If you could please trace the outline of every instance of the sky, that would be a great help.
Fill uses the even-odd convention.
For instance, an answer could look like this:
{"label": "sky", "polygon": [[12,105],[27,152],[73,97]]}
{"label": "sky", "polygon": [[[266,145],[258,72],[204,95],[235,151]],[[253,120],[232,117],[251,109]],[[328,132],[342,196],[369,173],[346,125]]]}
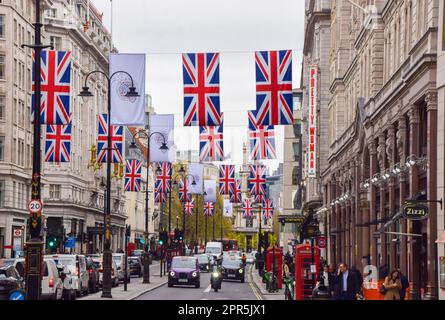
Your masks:
{"label": "sky", "polygon": [[[247,110],[255,109],[255,71],[254,52],[258,50],[274,50],[293,49],[293,88],[299,87],[303,43],[304,39],[304,0],[134,0],[91,0],[100,12],[104,13],[104,24],[112,32],[114,44],[120,53],[146,53],[146,92],[152,96],[153,106],[157,114],[175,114],[175,142],[178,149],[199,149],[199,127],[182,127],[183,115],[182,53],[207,52],[220,52],[220,92],[221,110],[224,114],[224,146],[226,155],[230,154],[231,158],[229,162],[240,165],[243,159],[242,150],[243,142],[247,142]],[[278,160],[263,162],[273,170],[283,158],[283,148],[284,128],[279,125],[276,129],[277,138],[276,143]],[[111,10],[114,16],[111,21]]]}

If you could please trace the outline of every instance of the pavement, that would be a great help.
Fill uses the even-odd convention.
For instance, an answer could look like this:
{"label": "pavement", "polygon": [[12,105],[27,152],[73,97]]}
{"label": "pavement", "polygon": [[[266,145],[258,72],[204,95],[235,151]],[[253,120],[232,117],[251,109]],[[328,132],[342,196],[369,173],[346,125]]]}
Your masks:
{"label": "pavement", "polygon": [[266,284],[262,282],[262,278],[259,276],[258,271],[253,264],[250,268],[249,272],[252,280],[252,282],[258,289],[260,293],[264,300],[285,300],[284,291],[284,287],[276,292],[275,293],[271,293],[266,290]]}
{"label": "pavement", "polygon": [[168,279],[167,274],[163,275],[161,279],[160,274],[160,266],[159,262],[154,261],[150,268],[150,283],[146,284],[142,283],[143,278],[131,277],[130,282],[127,286],[127,291],[124,291],[124,284],[120,283],[118,287],[112,288],[111,295],[112,293],[112,298],[101,298],[102,291],[97,292],[99,293],[90,294],[84,297],[78,298],[80,300],[131,300],[135,299],[144,294],[152,291],[166,284]]}

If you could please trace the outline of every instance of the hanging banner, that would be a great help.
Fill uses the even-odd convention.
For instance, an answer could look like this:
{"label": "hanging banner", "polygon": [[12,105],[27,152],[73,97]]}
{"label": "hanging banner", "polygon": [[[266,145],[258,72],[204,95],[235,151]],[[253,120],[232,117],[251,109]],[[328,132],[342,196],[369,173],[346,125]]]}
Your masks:
{"label": "hanging banner", "polygon": [[230,199],[224,199],[223,202],[223,216],[226,217],[232,217],[233,213],[233,205],[230,201]]}
{"label": "hanging banner", "polygon": [[316,177],[317,155],[316,153],[317,149],[317,129],[318,95],[318,81],[317,83],[318,70],[317,66],[311,66],[310,69],[309,90],[308,119],[308,135],[309,139],[308,148],[308,177],[314,178]]}
{"label": "hanging banner", "polygon": [[191,183],[189,185],[189,193],[192,194],[203,194],[203,165],[201,164],[190,164],[188,167],[188,177],[192,176],[196,182],[196,186]]}
{"label": "hanging banner", "polygon": [[[116,125],[129,125],[140,126],[145,125],[145,54],[110,54],[109,71],[111,76],[115,73],[112,79],[111,86],[111,124]],[[133,84],[139,96],[135,97],[128,97],[126,96],[132,84],[131,78],[126,73],[120,72],[122,70],[128,72],[131,76],[133,80]]]}
{"label": "hanging banner", "polygon": [[[150,115],[149,119],[150,131],[152,135],[150,139],[150,161],[155,162],[166,162],[173,163],[175,159],[174,136],[174,115]],[[162,150],[161,148],[165,140],[167,144],[168,150]],[[152,134],[155,132],[159,132],[160,133]],[[142,142],[145,139],[141,139]]]}
{"label": "hanging banner", "polygon": [[217,198],[216,197],[216,180],[205,180],[204,183],[204,188],[205,192],[204,199],[205,202],[210,202],[215,203]]}

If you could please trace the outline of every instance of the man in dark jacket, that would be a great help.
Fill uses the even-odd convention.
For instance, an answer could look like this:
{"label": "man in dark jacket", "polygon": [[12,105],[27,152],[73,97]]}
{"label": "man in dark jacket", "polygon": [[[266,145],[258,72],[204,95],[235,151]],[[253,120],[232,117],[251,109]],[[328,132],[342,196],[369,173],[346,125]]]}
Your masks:
{"label": "man in dark jacket", "polygon": [[345,263],[341,263],[339,269],[337,280],[337,292],[336,296],[337,296],[339,300],[355,300],[359,292],[359,286],[358,281],[357,274],[348,269],[348,265]]}
{"label": "man in dark jacket", "polygon": [[402,270],[398,270],[398,272],[401,282],[402,287],[399,291],[400,296],[400,300],[405,300],[406,294],[406,289],[409,288],[409,282],[407,278],[401,271]]}

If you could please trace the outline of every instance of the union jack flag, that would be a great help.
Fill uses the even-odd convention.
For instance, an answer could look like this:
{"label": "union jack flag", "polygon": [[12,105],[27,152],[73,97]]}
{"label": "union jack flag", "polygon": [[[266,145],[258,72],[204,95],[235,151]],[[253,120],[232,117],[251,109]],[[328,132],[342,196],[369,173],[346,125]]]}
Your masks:
{"label": "union jack flag", "polygon": [[243,201],[243,217],[245,218],[254,216],[253,215],[253,204],[251,200],[251,199],[248,198]]}
{"label": "union jack flag", "polygon": [[155,187],[155,203],[165,203],[166,201],[166,194],[161,191],[160,188],[156,188],[156,184]]}
{"label": "union jack flag", "polygon": [[45,152],[45,162],[70,162],[70,156],[71,134],[71,124],[66,125],[47,125],[46,135]]}
{"label": "union jack flag", "polygon": [[[40,120],[41,124],[70,124],[70,92],[71,70],[71,51],[42,51],[40,56],[41,64],[40,76],[41,80],[41,91]],[[35,83],[36,77],[33,71],[32,76],[32,119],[34,119],[35,99]],[[35,55],[33,55],[33,66],[35,62]]]}
{"label": "union jack flag", "polygon": [[189,183],[188,179],[181,179],[179,183],[179,191],[180,201],[183,202],[190,202],[191,200],[191,196],[189,192]]}
{"label": "union jack flag", "polygon": [[254,198],[254,202],[258,204],[262,204],[265,199],[266,196],[261,194],[257,195],[255,195]]}
{"label": "union jack flag", "polygon": [[209,126],[200,127],[200,160],[205,162],[214,161],[224,161],[224,155],[223,132],[223,125],[222,122],[220,126],[207,127]]}
{"label": "union jack flag", "polygon": [[262,207],[262,211],[264,212],[264,217],[266,220],[272,218],[274,212],[273,201],[272,199],[264,199]]}
{"label": "union jack flag", "polygon": [[[108,148],[108,114],[98,114],[98,135],[97,162],[102,162],[103,163],[107,162]],[[112,156],[111,163],[123,163],[122,149],[123,147],[123,126],[111,125],[111,134]]]}
{"label": "union jack flag", "polygon": [[230,194],[230,201],[233,203],[241,203],[242,201],[241,183],[242,183],[240,179],[237,179],[235,183],[233,185],[233,190]]}
{"label": "union jack flag", "polygon": [[190,53],[188,54],[183,54],[183,72],[184,94],[184,126],[219,126],[221,123],[219,89],[219,53]]}
{"label": "union jack flag", "polygon": [[266,194],[266,181],[265,177],[266,173],[266,167],[262,165],[251,165],[250,168],[250,175],[248,180],[249,182],[249,187],[250,193],[254,196],[265,196]]}
{"label": "union jack flag", "polygon": [[233,165],[221,165],[220,167],[219,180],[219,194],[222,195],[228,195],[232,193],[233,193],[234,185],[236,183],[235,176],[235,166]]}
{"label": "union jack flag", "polygon": [[124,187],[125,191],[130,192],[138,192],[141,190],[142,168],[142,161],[138,160],[126,160],[125,179],[125,183]]}
{"label": "union jack flag", "polygon": [[258,114],[257,121],[258,125],[289,125],[293,124],[292,85],[292,50],[282,50],[280,51],[259,51],[255,53],[256,67],[256,102]]}
{"label": "union jack flag", "polygon": [[251,160],[268,160],[277,158],[275,146],[275,134],[273,126],[258,126],[256,117],[257,113],[256,111],[248,111],[249,124],[250,154]]}
{"label": "union jack flag", "polygon": [[194,200],[192,199],[191,201],[187,202],[184,204],[185,208],[186,214],[188,217],[192,216],[194,208]]}
{"label": "union jack flag", "polygon": [[165,162],[161,163],[158,163],[158,167],[161,169],[162,173],[156,177],[155,188],[155,189],[164,194],[170,192],[171,188],[171,183],[172,167],[171,163]]}
{"label": "union jack flag", "polygon": [[211,202],[206,202],[204,205],[204,216],[213,216],[214,204]]}

